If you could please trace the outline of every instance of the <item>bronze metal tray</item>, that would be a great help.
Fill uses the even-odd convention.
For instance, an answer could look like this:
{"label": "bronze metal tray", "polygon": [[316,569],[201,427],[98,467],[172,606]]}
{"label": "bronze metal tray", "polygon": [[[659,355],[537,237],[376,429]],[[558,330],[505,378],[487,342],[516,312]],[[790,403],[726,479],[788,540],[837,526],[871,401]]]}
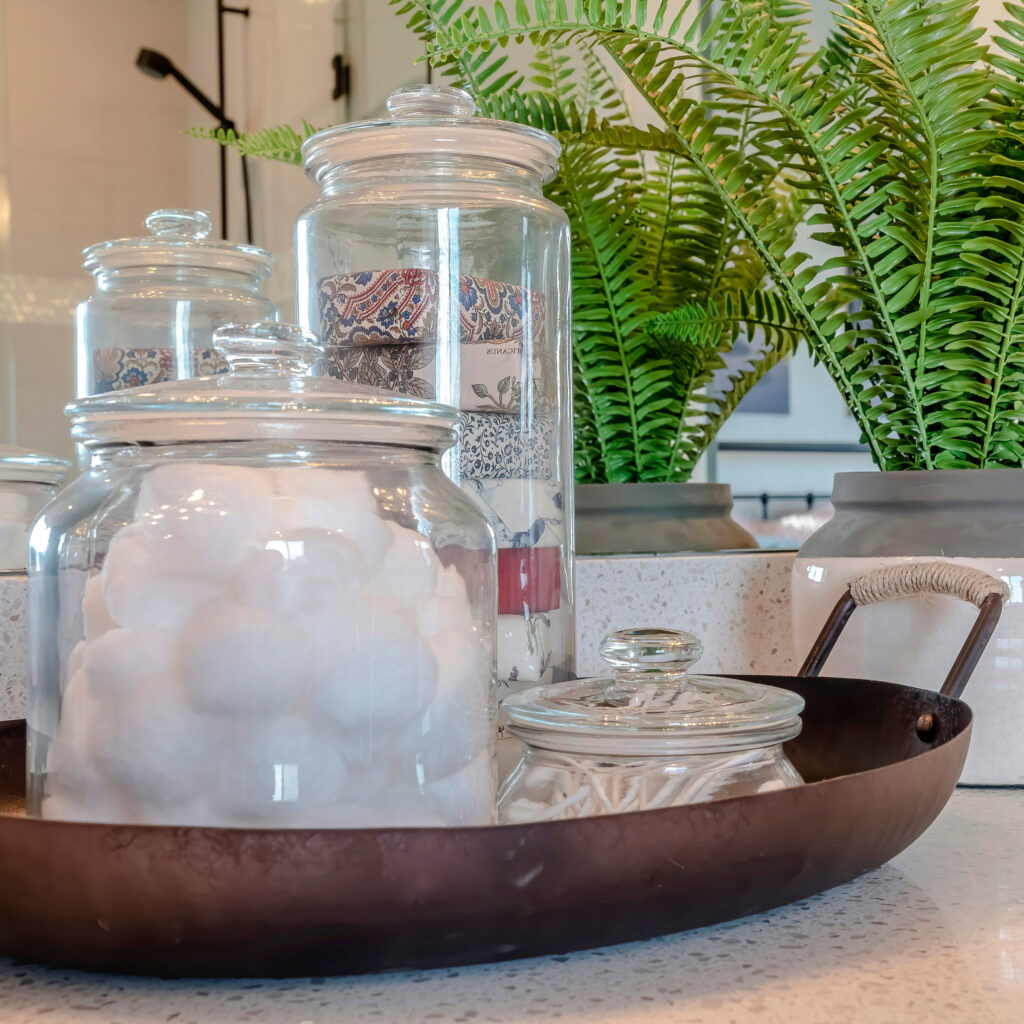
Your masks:
{"label": "bronze metal tray", "polygon": [[[808,785],[752,796],[643,812],[527,825],[445,829],[267,830],[117,826],[25,818],[25,723],[0,724],[0,954],[80,968],[173,976],[272,976],[340,974],[400,968],[445,966],[553,953],[651,937],[760,912],[836,886],[886,862],[921,834],[946,804],[967,757],[972,715],[967,705],[951,696],[876,681],[813,678],[855,603],[845,595],[798,677],[743,676],[799,692],[806,700],[803,732],[786,750]],[[1002,601],[991,596],[943,689],[958,694],[998,619]]]}

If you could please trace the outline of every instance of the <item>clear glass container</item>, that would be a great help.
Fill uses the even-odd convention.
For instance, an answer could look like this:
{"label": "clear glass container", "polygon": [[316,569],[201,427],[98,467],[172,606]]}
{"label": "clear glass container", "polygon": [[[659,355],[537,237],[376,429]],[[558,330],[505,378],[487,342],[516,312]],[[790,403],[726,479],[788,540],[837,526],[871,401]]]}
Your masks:
{"label": "clear glass container", "polygon": [[473,100],[463,91],[433,84],[400,89],[388,99],[385,119],[333,127],[310,138],[302,145],[307,174],[320,186],[321,194],[300,216],[296,225],[297,301],[300,323],[320,337],[327,354],[325,372],[342,379],[396,393],[433,398],[459,408],[464,421],[460,441],[443,460],[444,469],[488,514],[498,541],[498,675],[502,693],[572,677],[574,668],[572,442],[570,341],[569,224],[563,211],[544,197],[542,186],[556,174],[560,147],[552,135],[520,125],[475,117]]}
{"label": "clear glass container", "polygon": [[38,512],[53,496],[71,468],[69,462],[54,456],[41,454],[12,446],[0,445],[0,573],[24,573],[27,567],[29,547],[28,543],[29,529]]}
{"label": "clear glass container", "polygon": [[438,403],[351,387],[307,373],[320,349],[299,327],[268,323],[224,329],[216,340],[231,369],[223,375],[95,396],[68,406],[73,435],[91,453],[91,467],[42,512],[32,532],[28,783],[30,813],[47,818],[152,824],[289,827],[488,825],[495,819],[494,538],[483,515],[441,472],[438,458],[454,442],[458,412]]}
{"label": "clear glass container", "polygon": [[211,238],[212,222],[203,210],[157,210],[145,218],[149,236],[103,242],[85,249],[83,267],[95,277],[96,291],[76,309],[76,393],[78,398],[132,387],[223,372],[228,367],[212,344],[213,331],[224,324],[278,319],[278,309],[259,289],[271,270],[272,255],[261,249]]}
{"label": "clear glass container", "polygon": [[601,644],[601,655],[615,668],[615,676],[533,688],[504,700],[508,731],[525,744],[524,754],[499,793],[499,821],[512,824],[648,810],[770,791],[802,784],[801,778],[784,753],[782,744],[800,733],[803,699],[790,691],[738,679],[687,675],[687,670],[702,654],[702,643],[689,633],[660,629],[630,629],[611,634]]}

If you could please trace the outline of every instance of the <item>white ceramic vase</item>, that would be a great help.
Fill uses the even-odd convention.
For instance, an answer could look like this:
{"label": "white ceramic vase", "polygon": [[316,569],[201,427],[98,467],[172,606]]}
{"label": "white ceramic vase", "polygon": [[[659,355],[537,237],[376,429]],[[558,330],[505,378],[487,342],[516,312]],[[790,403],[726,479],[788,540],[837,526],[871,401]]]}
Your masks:
{"label": "white ceramic vase", "polygon": [[[999,624],[963,696],[975,712],[973,738],[961,783],[979,785],[1024,785],[1024,469],[837,474],[833,496],[836,516],[805,542],[794,563],[791,584],[795,650],[806,651],[849,581],[875,568],[908,562],[942,560],[978,568],[1004,580],[1011,590]],[[823,675],[879,679],[938,690],[977,616],[977,609],[953,598],[930,594],[857,609],[822,671]]]}

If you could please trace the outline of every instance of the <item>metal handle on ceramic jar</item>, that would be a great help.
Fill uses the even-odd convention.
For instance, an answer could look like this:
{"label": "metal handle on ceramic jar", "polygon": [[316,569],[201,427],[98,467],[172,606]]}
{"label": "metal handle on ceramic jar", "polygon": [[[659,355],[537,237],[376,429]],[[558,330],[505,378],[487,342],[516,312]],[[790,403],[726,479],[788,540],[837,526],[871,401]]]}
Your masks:
{"label": "metal handle on ceramic jar", "polygon": [[[1005,582],[980,570],[947,562],[934,561],[891,566],[874,570],[852,581],[833,609],[799,671],[798,676],[814,677],[818,675],[856,607],[897,598],[927,593],[956,597],[979,608],[979,615],[945,680],[939,692],[945,696],[960,697],[988,643],[1000,618],[1003,603],[1009,598],[1009,588]],[[928,723],[919,723],[919,732]]]}

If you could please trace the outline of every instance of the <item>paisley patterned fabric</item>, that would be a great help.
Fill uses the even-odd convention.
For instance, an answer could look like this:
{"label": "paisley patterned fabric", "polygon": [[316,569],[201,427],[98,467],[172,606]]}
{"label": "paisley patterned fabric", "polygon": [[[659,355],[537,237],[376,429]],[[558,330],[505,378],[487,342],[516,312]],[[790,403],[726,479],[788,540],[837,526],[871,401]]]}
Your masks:
{"label": "paisley patterned fabric", "polygon": [[416,268],[404,268],[335,275],[320,279],[318,286],[321,342],[326,346],[376,346],[388,344],[432,343],[437,337],[438,281],[436,273]]}
{"label": "paisley patterned fabric", "polygon": [[[109,347],[97,349],[93,355],[93,366],[94,376],[92,393],[101,394],[133,387],[155,384],[179,378],[176,349],[170,348],[134,349]],[[189,377],[208,376],[225,372],[229,368],[226,360],[216,349],[210,348],[194,352],[192,369]]]}
{"label": "paisley patterned fabric", "polygon": [[[415,268],[393,268],[327,276],[318,281],[318,306],[321,340],[326,347],[398,344],[424,344],[437,341],[439,326],[439,278],[436,272]],[[471,344],[503,340],[522,340],[526,337],[538,337],[544,329],[545,316],[543,294],[509,284],[462,274],[459,278],[458,299],[459,342]]]}

